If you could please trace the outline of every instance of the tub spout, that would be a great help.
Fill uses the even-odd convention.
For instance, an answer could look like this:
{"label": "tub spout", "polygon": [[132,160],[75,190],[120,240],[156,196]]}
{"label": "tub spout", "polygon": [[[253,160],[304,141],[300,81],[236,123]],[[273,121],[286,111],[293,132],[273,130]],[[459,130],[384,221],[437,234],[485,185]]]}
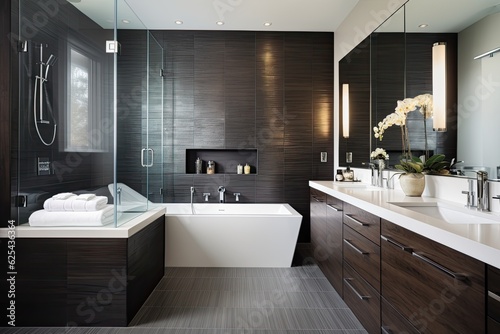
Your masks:
{"label": "tub spout", "polygon": [[219,202],[221,203],[225,203],[225,192],[226,190],[224,186],[220,186],[218,189],[219,195]]}

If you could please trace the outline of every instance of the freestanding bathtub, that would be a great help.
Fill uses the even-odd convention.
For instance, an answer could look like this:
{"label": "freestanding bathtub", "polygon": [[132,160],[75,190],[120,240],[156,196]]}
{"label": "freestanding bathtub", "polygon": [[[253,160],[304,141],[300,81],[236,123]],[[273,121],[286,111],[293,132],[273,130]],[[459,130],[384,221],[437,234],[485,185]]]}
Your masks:
{"label": "freestanding bathtub", "polygon": [[165,261],[166,267],[290,267],[296,244],[302,219],[301,215],[288,204],[194,204],[192,213],[191,204],[166,204],[165,241],[166,246]]}

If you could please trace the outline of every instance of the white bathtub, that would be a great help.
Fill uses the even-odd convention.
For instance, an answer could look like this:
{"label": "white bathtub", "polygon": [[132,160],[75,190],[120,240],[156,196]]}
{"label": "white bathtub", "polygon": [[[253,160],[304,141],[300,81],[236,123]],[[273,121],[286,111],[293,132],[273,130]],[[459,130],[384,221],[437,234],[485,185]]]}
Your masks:
{"label": "white bathtub", "polygon": [[165,242],[166,246],[165,261],[166,267],[290,267],[296,244],[302,219],[301,215],[288,204],[194,204],[194,210],[195,214],[191,214],[191,205],[187,204],[166,204],[166,235]]}

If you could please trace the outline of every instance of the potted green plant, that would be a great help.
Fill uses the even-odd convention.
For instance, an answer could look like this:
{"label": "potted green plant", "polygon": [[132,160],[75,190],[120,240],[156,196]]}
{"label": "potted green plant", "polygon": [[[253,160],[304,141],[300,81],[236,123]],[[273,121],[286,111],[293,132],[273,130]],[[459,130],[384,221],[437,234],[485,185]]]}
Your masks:
{"label": "potted green plant", "polygon": [[408,113],[415,110],[419,110],[423,116],[424,120],[424,130],[425,128],[425,120],[433,115],[433,104],[432,95],[428,94],[423,94],[412,98],[407,98],[401,101],[397,101],[397,106],[394,112],[386,116],[377,126],[373,128],[375,138],[382,140],[385,130],[394,125],[399,126],[401,130],[402,144],[402,157],[399,164],[395,165],[395,168],[402,171],[399,177],[401,187],[407,196],[421,196],[425,187],[425,174],[443,174],[447,172],[445,168],[448,166],[448,162],[444,161],[445,156],[441,154],[437,154],[429,157],[427,145],[427,134],[425,130],[425,159],[423,162],[420,158],[412,156],[407,124],[406,126],[406,121]]}

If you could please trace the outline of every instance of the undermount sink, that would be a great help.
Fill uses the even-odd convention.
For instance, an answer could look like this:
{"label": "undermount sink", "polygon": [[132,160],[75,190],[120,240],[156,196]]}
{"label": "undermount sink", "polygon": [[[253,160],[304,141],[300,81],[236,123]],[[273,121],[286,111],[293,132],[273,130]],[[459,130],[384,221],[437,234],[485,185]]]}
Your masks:
{"label": "undermount sink", "polygon": [[383,188],[374,186],[368,184],[357,182],[335,182],[335,185],[340,188],[344,188],[361,189],[365,191],[378,191],[383,190]]}
{"label": "undermount sink", "polygon": [[389,203],[415,212],[434,218],[441,219],[451,224],[500,224],[500,216],[487,212],[475,211],[473,208],[469,209],[465,207],[456,206],[440,202],[389,202]]}

